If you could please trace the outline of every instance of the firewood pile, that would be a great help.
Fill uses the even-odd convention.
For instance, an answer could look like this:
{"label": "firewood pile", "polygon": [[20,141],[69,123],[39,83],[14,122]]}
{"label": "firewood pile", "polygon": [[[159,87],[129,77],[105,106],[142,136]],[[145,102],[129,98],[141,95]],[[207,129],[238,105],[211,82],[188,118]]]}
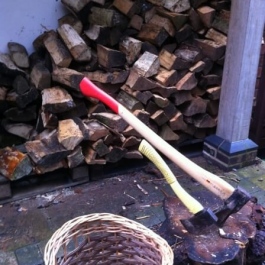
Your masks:
{"label": "firewood pile", "polygon": [[[230,10],[230,0],[116,0],[112,1],[102,0],[62,0],[62,4],[69,8],[69,14],[59,19],[57,30],[47,30],[33,41],[35,52],[29,55],[23,45],[12,42],[8,42],[9,54],[0,54],[0,111],[1,127],[0,174],[12,180],[16,179],[31,173],[40,174],[60,168],[74,168],[83,163],[90,165],[97,164],[115,163],[122,159],[141,159],[142,155],[137,150],[141,136],[121,118],[97,100],[85,97],[71,88],[71,76],[84,75],[126,107],[165,140],[180,143],[190,138],[201,139],[214,132],[217,122],[219,98],[227,36]],[[11,144],[7,139],[15,135],[15,144]]]}

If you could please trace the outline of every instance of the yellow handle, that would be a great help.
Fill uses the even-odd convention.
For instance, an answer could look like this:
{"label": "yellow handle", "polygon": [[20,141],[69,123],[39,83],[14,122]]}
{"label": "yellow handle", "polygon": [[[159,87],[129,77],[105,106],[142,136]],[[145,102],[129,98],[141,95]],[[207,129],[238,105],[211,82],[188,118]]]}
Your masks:
{"label": "yellow handle", "polygon": [[165,178],[166,180],[170,185],[174,192],[177,196],[193,215],[203,210],[203,206],[189,194],[185,191],[179,183],[174,175],[168,166],[162,158],[157,152],[146,140],[142,140],[139,146],[139,151],[143,154],[151,161],[152,161],[161,172]]}

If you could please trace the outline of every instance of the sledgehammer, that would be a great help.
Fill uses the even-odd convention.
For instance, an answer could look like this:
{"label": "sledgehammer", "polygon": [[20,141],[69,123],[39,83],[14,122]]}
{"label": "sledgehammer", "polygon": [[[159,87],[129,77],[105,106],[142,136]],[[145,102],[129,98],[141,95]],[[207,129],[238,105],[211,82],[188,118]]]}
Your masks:
{"label": "sledgehammer", "polygon": [[78,83],[81,93],[85,96],[95,98],[99,100],[105,104],[116,113],[119,115],[141,135],[147,140],[156,148],[184,171],[197,181],[224,201],[223,207],[215,212],[216,215],[220,217],[219,225],[221,226],[231,214],[240,210],[251,198],[247,192],[239,188],[235,188],[231,185],[216,175],[202,168],[190,160],[179,152],[173,147],[159,136],[136,117],[132,113],[113,98],[94,84],[87,78],[81,75],[72,76],[73,79],[71,83]]}

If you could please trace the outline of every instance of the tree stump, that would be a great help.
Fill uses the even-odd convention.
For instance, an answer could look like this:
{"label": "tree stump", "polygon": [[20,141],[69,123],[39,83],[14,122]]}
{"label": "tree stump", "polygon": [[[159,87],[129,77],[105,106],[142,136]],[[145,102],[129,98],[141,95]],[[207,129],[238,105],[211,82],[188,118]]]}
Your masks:
{"label": "tree stump", "polygon": [[[260,229],[257,225],[257,221],[253,218],[257,203],[253,200],[250,201],[239,211],[228,218],[223,227],[219,227],[212,225],[194,234],[189,233],[182,224],[180,220],[192,218],[192,215],[185,207],[177,197],[165,197],[163,206],[165,213],[166,219],[161,226],[158,233],[166,239],[173,249],[175,258],[174,265],[187,264],[194,264],[198,265],[211,264],[233,265],[260,264],[262,263],[249,263],[247,253],[259,253],[261,260],[265,258],[265,249],[264,247],[265,237],[260,238]],[[222,205],[222,201],[211,193],[206,191],[201,191],[192,195],[202,203],[205,208],[217,209]],[[253,251],[253,246],[259,246],[261,249]],[[263,217],[265,221],[264,213],[263,210]]]}

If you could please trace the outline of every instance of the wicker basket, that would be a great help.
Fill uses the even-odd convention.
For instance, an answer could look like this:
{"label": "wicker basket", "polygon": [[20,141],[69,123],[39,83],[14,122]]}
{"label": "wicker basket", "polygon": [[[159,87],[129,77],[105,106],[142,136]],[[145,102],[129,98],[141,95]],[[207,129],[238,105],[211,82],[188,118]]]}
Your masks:
{"label": "wicker basket", "polygon": [[123,217],[107,213],[98,213],[78,217],[67,222],[59,229],[55,232],[46,245],[44,255],[45,265],[91,265],[97,264],[124,265],[128,264],[135,265],[173,265],[173,254],[172,250],[165,240],[149,229],[142,225],[136,222]]}

